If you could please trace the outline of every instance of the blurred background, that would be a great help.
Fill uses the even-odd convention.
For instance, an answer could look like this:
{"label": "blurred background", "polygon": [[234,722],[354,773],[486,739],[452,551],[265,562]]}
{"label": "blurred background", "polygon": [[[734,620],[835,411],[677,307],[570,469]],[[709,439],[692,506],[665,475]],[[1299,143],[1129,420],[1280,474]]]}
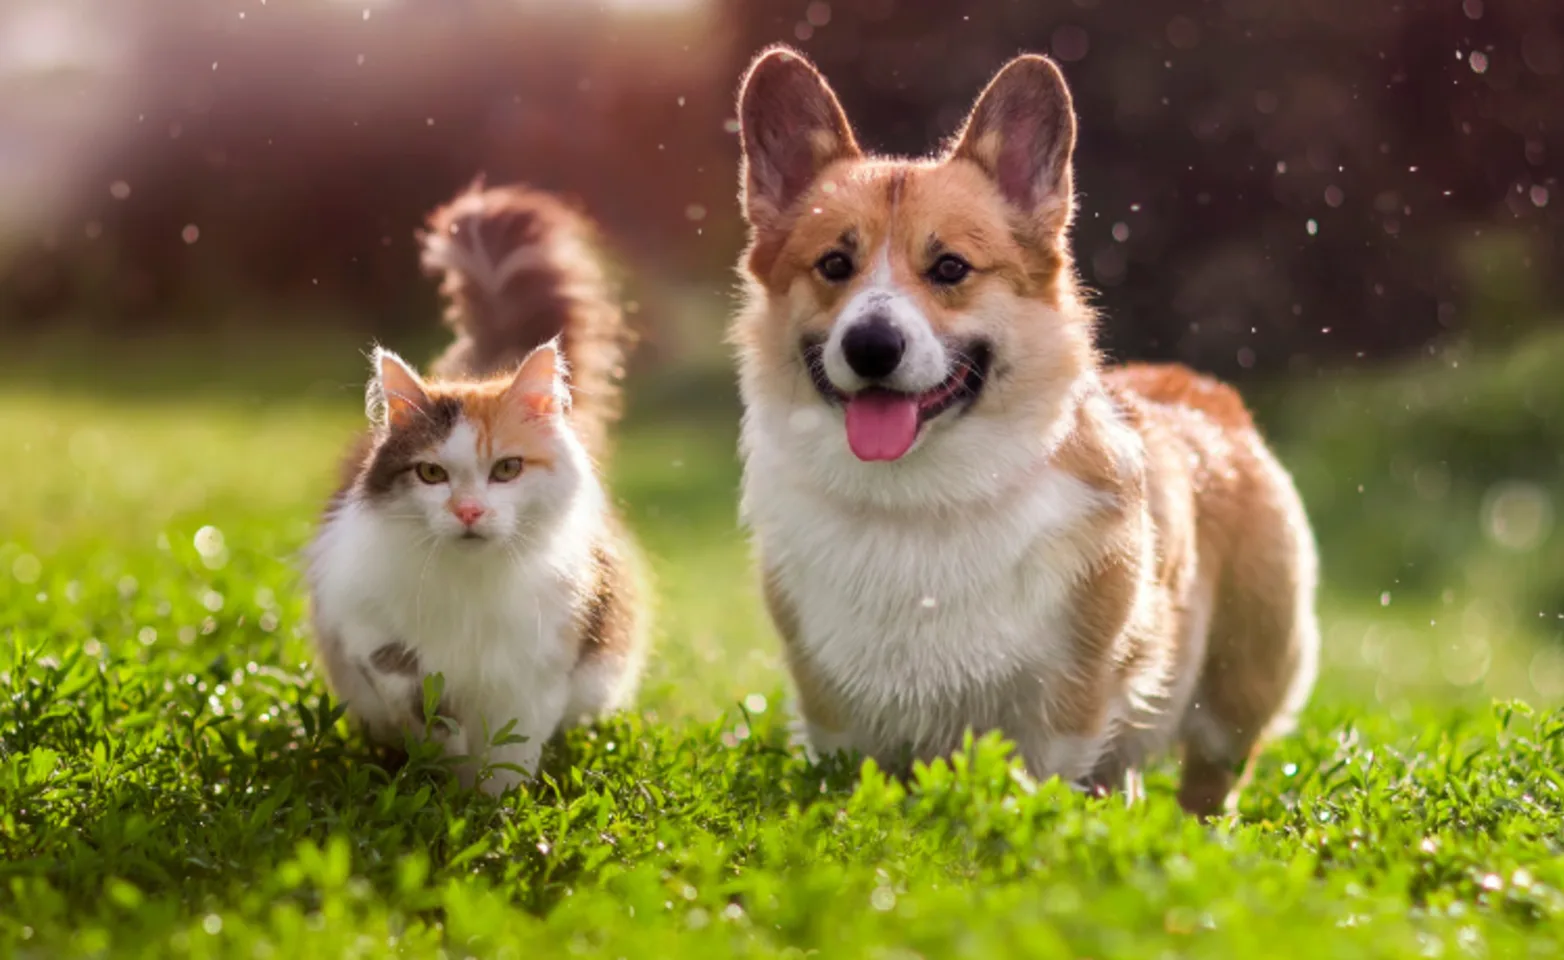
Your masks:
{"label": "blurred background", "polygon": [[[186,499],[59,493],[67,475],[13,479],[0,538],[0,574],[24,557],[39,565],[83,536],[79,510],[127,511],[152,534],[209,524],[228,490],[234,513],[264,511],[235,475],[167,465],[142,433],[216,409],[329,411],[327,452],[353,423],[364,347],[373,337],[417,354],[438,347],[434,286],[418,272],[413,232],[430,210],[481,172],[493,183],[520,180],[570,196],[604,228],[642,344],[633,368],[632,413],[616,481],[668,585],[668,645],[706,663],[738,656],[733,693],[769,684],[775,649],[754,602],[733,517],[733,392],[722,340],[743,233],[736,202],[735,83],[760,46],[782,40],[804,49],[830,78],[867,147],[922,154],[950,134],[991,72],[1020,50],[1051,53],[1072,83],[1081,120],[1076,257],[1106,316],[1103,341],[1115,358],[1176,359],[1239,381],[1300,480],[1326,556],[1329,645],[1344,696],[1394,701],[1400,689],[1564,699],[1564,368],[1564,5],[1555,0],[993,0],[969,3],[886,0],[0,0],[0,367],[5,450],[67,456],[79,471],[150,457],[152,475],[186,471]],[[256,550],[300,544],[331,463],[311,446],[303,487],[273,487],[280,524]],[[209,441],[237,460],[256,455],[230,437]],[[111,428],[117,412],[145,410],[141,427]]]}

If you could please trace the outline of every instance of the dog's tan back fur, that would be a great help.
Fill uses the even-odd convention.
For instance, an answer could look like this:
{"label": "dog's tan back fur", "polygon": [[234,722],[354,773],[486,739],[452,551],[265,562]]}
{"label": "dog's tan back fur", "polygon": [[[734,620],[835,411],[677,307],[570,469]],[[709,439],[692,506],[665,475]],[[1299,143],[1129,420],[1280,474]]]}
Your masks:
{"label": "dog's tan back fur", "polygon": [[[995,78],[950,149],[936,160],[909,161],[865,156],[824,80],[797,53],[772,49],[753,64],[740,99],[746,209],[752,237],[743,262],[751,296],[733,326],[745,401],[746,513],[755,532],[770,611],[781,635],[810,737],[817,748],[855,747],[885,759],[899,745],[924,758],[950,750],[963,727],[1003,729],[1032,769],[1103,788],[1132,783],[1149,753],[1180,743],[1186,760],[1181,802],[1205,814],[1234,802],[1235,775],[1265,736],[1286,730],[1312,686],[1318,637],[1313,612],[1317,561],[1308,523],[1290,478],[1265,445],[1240,397],[1231,388],[1178,366],[1104,367],[1092,342],[1096,318],[1080,298],[1068,247],[1074,118],[1062,77],[1043,57],[1020,58]],[[800,344],[821,343],[870,287],[892,291],[956,357],[959,343],[992,344],[995,358],[975,402],[920,427],[916,446],[896,463],[860,463],[849,457]],[[926,281],[933,257],[952,249],[971,264],[971,273],[954,286]],[[862,268],[843,281],[819,271],[822,254],[841,251]],[[970,582],[999,584],[1017,606],[995,608]],[[945,591],[906,611],[921,576]],[[1032,608],[1044,619],[1024,634]],[[897,620],[876,625],[875,609]]]}

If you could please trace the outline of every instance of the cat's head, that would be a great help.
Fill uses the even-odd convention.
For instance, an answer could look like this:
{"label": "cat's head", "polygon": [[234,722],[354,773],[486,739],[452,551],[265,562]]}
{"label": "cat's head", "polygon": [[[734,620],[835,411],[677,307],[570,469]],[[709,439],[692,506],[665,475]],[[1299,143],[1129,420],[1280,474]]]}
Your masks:
{"label": "cat's head", "polygon": [[535,349],[514,373],[477,381],[438,382],[425,380],[393,352],[378,348],[373,355],[374,372],[367,391],[367,407],[374,430],[374,445],[356,484],[357,496],[377,514],[435,542],[455,542],[469,548],[515,543],[567,510],[590,468],[564,417],[569,400],[563,361],[554,342]]}

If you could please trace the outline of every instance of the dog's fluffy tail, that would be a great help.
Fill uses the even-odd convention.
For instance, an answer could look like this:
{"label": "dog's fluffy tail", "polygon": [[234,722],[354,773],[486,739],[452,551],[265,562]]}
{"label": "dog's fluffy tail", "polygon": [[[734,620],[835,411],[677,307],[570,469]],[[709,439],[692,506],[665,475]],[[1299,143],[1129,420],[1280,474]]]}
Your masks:
{"label": "dog's fluffy tail", "polygon": [[480,180],[431,214],[421,238],[424,271],[442,278],[440,288],[447,301],[445,318],[458,337],[433,366],[432,375],[443,378],[485,377],[513,369],[536,347],[558,336],[571,376],[572,422],[591,454],[601,457],[605,451],[605,434],[620,412],[619,382],[630,336],[598,252],[593,224],[551,195],[519,186],[486,188]]}

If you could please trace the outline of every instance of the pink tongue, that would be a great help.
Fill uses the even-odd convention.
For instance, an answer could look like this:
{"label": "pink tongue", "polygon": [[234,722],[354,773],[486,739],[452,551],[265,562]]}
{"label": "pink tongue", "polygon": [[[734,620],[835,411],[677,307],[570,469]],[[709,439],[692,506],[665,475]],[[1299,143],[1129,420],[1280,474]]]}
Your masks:
{"label": "pink tongue", "polygon": [[908,451],[916,439],[919,413],[916,398],[888,392],[867,391],[851,397],[846,406],[846,428],[849,445],[853,453],[862,461],[888,461],[898,459]]}

